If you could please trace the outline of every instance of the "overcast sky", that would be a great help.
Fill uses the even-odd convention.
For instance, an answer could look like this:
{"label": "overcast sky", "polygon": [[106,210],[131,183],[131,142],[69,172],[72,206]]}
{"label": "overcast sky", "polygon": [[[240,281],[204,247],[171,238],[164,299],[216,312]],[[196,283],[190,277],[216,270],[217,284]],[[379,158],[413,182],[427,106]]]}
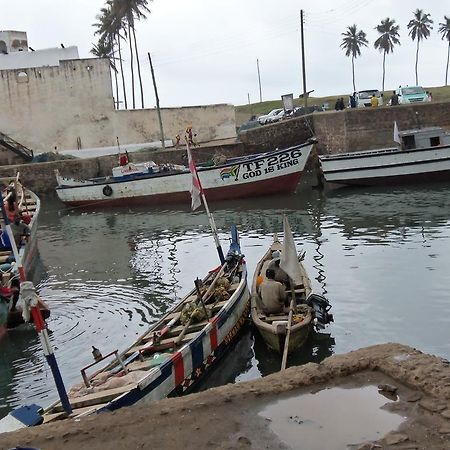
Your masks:
{"label": "overcast sky", "polygon": [[[297,97],[302,90],[300,31],[300,9],[305,10],[305,47],[307,63],[307,90],[314,90],[314,96],[351,93],[352,89],[351,61],[339,47],[347,27],[353,24],[367,33],[369,46],[356,61],[356,89],[381,88],[382,70],[382,54],[372,46],[378,35],[374,27],[387,17],[395,19],[400,28],[401,44],[386,59],[386,90],[394,88],[401,84],[415,85],[414,65],[416,45],[408,35],[407,25],[416,8],[423,9],[434,21],[434,27],[428,40],[421,42],[419,58],[419,84],[428,87],[444,85],[448,43],[442,40],[437,31],[439,22],[444,22],[444,15],[450,16],[450,2],[446,0],[229,0],[155,0],[148,4],[152,12],[137,28],[143,71],[146,106],[154,106],[155,100],[147,56],[149,50],[152,54],[161,106],[193,105],[219,103],[243,104],[260,101],[256,60],[259,59],[263,100],[279,100],[282,94],[292,93]],[[19,2],[1,1],[0,29],[27,31],[29,43],[34,49],[54,47],[61,43],[78,46],[80,57],[91,57],[89,51],[96,39],[92,25],[105,0],[23,0]]]}

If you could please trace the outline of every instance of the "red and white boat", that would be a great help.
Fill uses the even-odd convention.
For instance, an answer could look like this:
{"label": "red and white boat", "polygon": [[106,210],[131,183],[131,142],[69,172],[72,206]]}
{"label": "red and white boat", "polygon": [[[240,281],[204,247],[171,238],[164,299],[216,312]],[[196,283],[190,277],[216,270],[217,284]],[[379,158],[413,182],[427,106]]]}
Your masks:
{"label": "red and white boat", "polygon": [[[79,181],[56,175],[58,184],[56,191],[59,199],[67,205],[86,207],[141,204],[180,203],[189,201],[192,176],[187,167],[167,164],[160,165],[150,162],[138,164],[129,163],[123,166],[113,168],[112,176]],[[209,200],[221,200],[292,192],[296,189],[315,141],[311,140],[301,145],[265,153],[230,159],[224,164],[206,167],[199,165],[197,169],[204,190]]]}

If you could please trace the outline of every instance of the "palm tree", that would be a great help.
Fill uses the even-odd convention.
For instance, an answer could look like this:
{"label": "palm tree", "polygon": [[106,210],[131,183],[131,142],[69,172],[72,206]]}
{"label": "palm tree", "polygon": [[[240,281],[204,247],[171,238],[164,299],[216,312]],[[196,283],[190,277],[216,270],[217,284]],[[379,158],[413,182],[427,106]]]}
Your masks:
{"label": "palm tree", "polygon": [[90,52],[95,56],[99,58],[105,58],[109,60],[110,67],[114,74],[115,85],[116,95],[116,99],[115,103],[117,110],[119,106],[119,91],[117,74],[118,70],[115,64],[115,57],[114,44],[112,39],[106,40],[101,38],[96,45],[94,44]]}
{"label": "palm tree", "polygon": [[362,46],[367,46],[368,42],[366,38],[366,33],[360,29],[358,32],[356,24],[348,27],[346,32],[341,34],[343,37],[343,41],[340,46],[346,52],[346,56],[352,56],[352,65],[353,87],[353,91],[356,92],[355,83],[355,78],[354,61],[356,57],[360,56]]}
{"label": "palm tree", "polygon": [[399,44],[400,46],[399,35],[399,26],[395,25],[395,21],[388,18],[384,19],[386,20],[382,20],[380,24],[374,28],[382,35],[374,42],[375,49],[379,49],[380,52],[383,52],[383,65],[382,88],[382,92],[384,95],[385,71],[385,59],[387,54],[393,51],[394,45]]}
{"label": "palm tree", "polygon": [[447,62],[446,66],[445,85],[447,86],[448,75],[448,71],[450,54],[450,17],[444,16],[445,23],[439,23],[439,30],[438,30],[442,35],[442,39],[448,41]]}
{"label": "palm tree", "polygon": [[149,0],[129,0],[129,9],[130,13],[127,17],[131,18],[131,22],[130,24],[133,35],[134,43],[137,65],[139,81],[140,85],[141,97],[141,107],[144,108],[144,97],[142,81],[140,66],[140,62],[138,49],[135,28],[135,19],[139,20],[146,19],[145,13],[150,13],[150,10],[147,5]]}
{"label": "palm tree", "polygon": [[98,22],[92,25],[98,29],[94,34],[100,34],[100,40],[106,41],[111,40],[113,43],[113,49],[115,49],[115,44],[117,44],[119,56],[119,61],[122,83],[124,102],[125,109],[127,109],[127,100],[122,56],[121,45],[121,40],[123,38],[120,32],[124,27],[124,21],[117,14],[115,0],[107,0],[106,7],[100,9],[101,13],[97,17]]}
{"label": "palm tree", "polygon": [[[116,15],[123,19],[127,27],[127,34],[129,41],[129,46],[131,58],[131,70],[133,102],[133,108],[135,107],[134,88],[134,55],[136,58],[141,95],[141,104],[144,109],[144,98],[141,73],[140,66],[140,62],[135,29],[135,20],[145,19],[146,17],[145,13],[151,13],[147,5],[149,0],[113,0],[115,4]],[[134,52],[133,49],[131,39],[133,34],[134,48]]]}
{"label": "palm tree", "polygon": [[417,9],[414,13],[414,18],[408,23],[407,27],[409,30],[409,34],[413,41],[417,39],[416,60],[415,67],[416,85],[418,85],[418,63],[419,45],[421,40],[426,39],[430,36],[430,31],[433,27],[432,28],[433,21],[428,13],[424,13],[422,9]]}

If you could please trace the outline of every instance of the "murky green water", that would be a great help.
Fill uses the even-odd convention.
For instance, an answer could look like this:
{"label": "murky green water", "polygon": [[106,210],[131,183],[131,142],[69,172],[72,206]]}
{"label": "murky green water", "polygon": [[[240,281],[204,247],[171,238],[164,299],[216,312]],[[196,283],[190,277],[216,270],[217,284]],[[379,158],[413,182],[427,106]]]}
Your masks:
{"label": "murky green water", "polygon": [[[211,204],[224,247],[227,246],[230,225],[234,222],[239,226],[242,246],[248,265],[250,283],[253,269],[271,241],[273,232],[282,230],[282,213],[287,213],[299,249],[306,250],[305,264],[316,291],[327,296],[333,305],[335,322],[325,330],[327,334],[313,337],[304,351],[291,357],[290,364],[318,361],[333,353],[341,353],[364,346],[391,341],[407,344],[427,352],[450,358],[450,272],[450,184],[412,188],[343,190],[323,193],[314,190],[305,182],[296,195]],[[48,327],[66,385],[81,381],[79,369],[91,361],[91,346],[95,345],[104,352],[123,348],[140,334],[193,286],[193,280],[219,264],[204,212],[189,212],[189,205],[164,209],[118,209],[100,212],[65,211],[60,202],[44,201],[39,227],[40,264],[36,272],[35,281],[41,294],[50,304],[52,312]],[[52,379],[33,329],[21,328],[12,331],[0,346],[0,418],[10,409],[26,401],[46,405],[56,398]],[[222,369],[209,380],[210,385],[259,377],[278,370],[279,358],[268,351],[258,337],[247,331],[230,357],[222,363]]]}

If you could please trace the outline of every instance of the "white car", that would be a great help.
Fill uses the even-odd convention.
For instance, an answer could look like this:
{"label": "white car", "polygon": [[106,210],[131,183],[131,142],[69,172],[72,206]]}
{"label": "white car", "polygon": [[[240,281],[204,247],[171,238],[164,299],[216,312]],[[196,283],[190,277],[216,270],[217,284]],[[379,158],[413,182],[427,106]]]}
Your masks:
{"label": "white car", "polygon": [[271,118],[273,118],[273,117],[281,112],[285,113],[284,112],[284,110],[280,108],[270,111],[268,114],[264,115],[261,116],[257,119],[260,124],[263,125],[271,122]]}
{"label": "white car", "polygon": [[285,111],[282,108],[280,111],[267,119],[266,123],[275,123],[279,121],[285,117],[286,115]]}
{"label": "white car", "polygon": [[371,107],[371,99],[372,95],[375,95],[378,100],[378,106],[382,106],[383,104],[383,98],[379,90],[375,89],[371,89],[369,90],[365,90],[357,92],[356,99],[358,108],[359,107]]}

